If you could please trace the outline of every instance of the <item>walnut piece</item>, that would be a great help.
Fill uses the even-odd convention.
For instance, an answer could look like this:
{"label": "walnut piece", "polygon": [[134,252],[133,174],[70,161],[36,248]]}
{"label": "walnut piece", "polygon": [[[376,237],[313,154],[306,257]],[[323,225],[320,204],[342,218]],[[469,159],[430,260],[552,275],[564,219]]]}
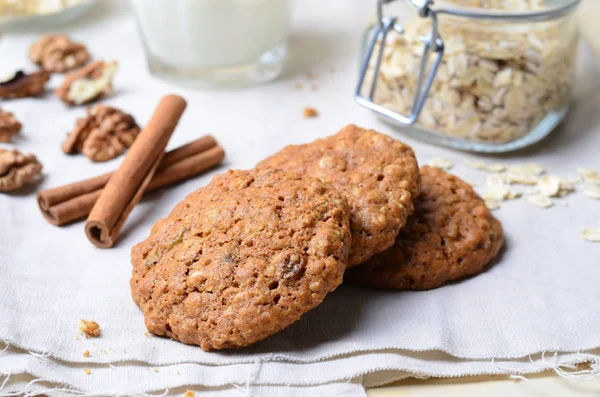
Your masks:
{"label": "walnut piece", "polygon": [[94,321],[89,321],[82,319],[81,318],[79,325],[79,329],[85,334],[86,338],[91,336],[92,337],[98,337],[100,334],[100,327],[98,323]]}
{"label": "walnut piece", "polygon": [[31,61],[39,65],[46,71],[56,73],[63,73],[77,68],[86,64],[89,60],[90,56],[86,48],[83,44],[71,41],[66,35],[44,35],[36,42],[31,47],[29,51],[29,57]]}
{"label": "walnut piece", "polygon": [[21,123],[16,119],[13,113],[5,111],[0,107],[0,142],[9,142],[12,136],[16,135],[20,131],[22,127]]}
{"label": "walnut piece", "polygon": [[27,74],[22,71],[18,71],[7,79],[0,81],[0,99],[10,99],[30,97],[36,97],[42,95],[45,90],[45,83],[50,79],[50,74],[46,71],[40,71],[29,74]]}
{"label": "walnut piece", "polygon": [[139,127],[132,116],[118,109],[98,104],[87,109],[87,117],[78,119],[74,130],[68,134],[66,139],[62,146],[62,150],[68,154],[80,152],[95,162],[106,161],[116,157],[123,153],[127,148],[131,146],[140,131]]}
{"label": "walnut piece", "polygon": [[31,183],[41,175],[42,165],[33,154],[28,154],[24,155],[16,150],[8,150],[0,148],[0,192],[6,192],[16,190],[27,184]]}
{"label": "walnut piece", "polygon": [[56,94],[62,101],[71,106],[91,103],[106,96],[112,92],[112,80],[117,71],[118,66],[116,61],[108,62],[100,61],[96,61],[89,64],[81,69],[66,76],[62,85],[56,90]]}

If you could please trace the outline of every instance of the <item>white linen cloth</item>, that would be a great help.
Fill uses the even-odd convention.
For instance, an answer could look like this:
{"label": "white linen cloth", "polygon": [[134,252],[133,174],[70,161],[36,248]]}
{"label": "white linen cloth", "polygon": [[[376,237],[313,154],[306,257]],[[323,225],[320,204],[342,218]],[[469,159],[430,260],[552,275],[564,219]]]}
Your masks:
{"label": "white linen cloth", "polygon": [[[364,395],[363,385],[372,386],[409,376],[453,376],[502,373],[525,374],[586,361],[594,363],[589,373],[597,372],[600,359],[600,245],[584,241],[579,234],[584,227],[600,227],[600,203],[578,193],[558,201],[554,207],[543,211],[520,200],[504,204],[495,214],[505,225],[506,249],[500,259],[480,276],[428,292],[377,291],[343,286],[326,298],[323,304],[284,331],[246,349],[210,353],[166,339],[145,336],[143,316],[129,297],[129,249],[148,235],[150,227],[189,192],[207,183],[214,174],[229,168],[248,168],[286,144],[305,142],[334,133],[348,123],[374,128],[412,144],[422,164],[436,156],[453,160],[455,174],[484,176],[463,166],[464,160],[482,157],[454,152],[411,140],[354,103],[352,98],[363,31],[375,2],[303,0],[295,5],[291,61],[283,77],[276,82],[243,90],[187,90],[153,78],[148,74],[133,17],[123,1],[103,2],[84,18],[63,30],[75,39],[87,44],[95,59],[117,59],[121,66],[115,81],[116,93],[104,102],[131,112],[141,124],[147,121],[162,95],[173,92],[183,95],[190,103],[169,146],[173,148],[205,134],[213,133],[227,151],[225,167],[145,198],[131,213],[115,249],[97,249],[86,240],[82,222],[59,229],[47,223],[38,211],[33,191],[87,178],[116,168],[123,157],[104,164],[93,164],[83,156],[66,156],[59,146],[84,108],[68,109],[50,93],[44,98],[1,103],[24,123],[22,136],[8,146],[35,153],[43,164],[45,177],[38,186],[0,197],[0,350],[0,395],[22,389],[57,394],[128,395],[156,392],[178,393],[193,388],[217,395]],[[600,169],[599,67],[589,49],[584,45],[574,107],[567,119],[552,137],[536,148],[492,160],[506,164],[537,162],[559,175],[574,174],[577,164]],[[27,59],[27,49],[40,33],[10,32],[0,38],[0,69],[32,68]],[[78,335],[78,319],[96,320],[103,330],[100,338],[86,339]],[[315,119],[302,119],[302,108],[314,105],[322,115]],[[60,84],[60,77],[52,77],[52,88]],[[304,74],[310,71],[318,76],[311,80]],[[88,349],[92,357],[81,356]]]}

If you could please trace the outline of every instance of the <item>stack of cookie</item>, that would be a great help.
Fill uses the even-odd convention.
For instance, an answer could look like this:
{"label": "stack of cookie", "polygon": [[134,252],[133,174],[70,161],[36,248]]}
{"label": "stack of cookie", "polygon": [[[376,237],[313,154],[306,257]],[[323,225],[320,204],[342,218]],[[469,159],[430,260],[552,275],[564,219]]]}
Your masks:
{"label": "stack of cookie", "polygon": [[435,288],[449,281],[479,273],[497,254],[503,243],[501,224],[490,214],[483,201],[466,182],[429,166],[419,169],[412,148],[383,134],[348,125],[336,135],[304,145],[289,146],[247,171],[230,171],[214,178],[209,185],[196,191],[175,207],[168,217],[157,222],[149,238],[134,247],[132,253],[133,273],[131,284],[133,299],[143,311],[148,331],[211,350],[246,346],[284,329],[323,301],[325,296],[344,281],[362,286],[413,290]]}

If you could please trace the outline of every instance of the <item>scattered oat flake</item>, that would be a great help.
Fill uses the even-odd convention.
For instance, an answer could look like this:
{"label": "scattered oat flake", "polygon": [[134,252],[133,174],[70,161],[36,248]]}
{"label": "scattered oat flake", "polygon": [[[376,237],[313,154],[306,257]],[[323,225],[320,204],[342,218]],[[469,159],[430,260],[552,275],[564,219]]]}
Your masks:
{"label": "scattered oat flake", "polygon": [[491,164],[486,166],[485,169],[486,170],[493,173],[497,173],[504,172],[506,168],[505,167],[504,165],[497,163],[493,164]]}
{"label": "scattered oat flake", "polygon": [[553,176],[545,176],[541,177],[537,184],[539,192],[543,195],[549,197],[555,197],[559,195],[561,188],[561,182],[560,178]]}
{"label": "scattered oat flake", "polygon": [[91,373],[90,369],[89,368],[85,368],[84,371],[86,375],[90,375]]}
{"label": "scattered oat flake", "polygon": [[593,177],[598,175],[598,172],[590,168],[578,166],[576,169],[576,172],[581,175],[585,178]]}
{"label": "scattered oat flake", "polygon": [[195,392],[191,390],[186,390],[185,395],[184,393],[184,397],[195,397]]}
{"label": "scattered oat flake", "polygon": [[588,197],[592,199],[599,200],[600,200],[600,186],[589,186],[585,188],[584,194]]}
{"label": "scattered oat flake", "polygon": [[548,208],[553,206],[554,204],[553,200],[548,197],[541,194],[533,194],[535,195],[528,196],[526,200],[527,200],[527,202],[540,208]]}
{"label": "scattered oat flake", "polygon": [[329,69],[329,73],[334,74],[336,71],[334,67],[332,67]]}
{"label": "scattered oat flake", "polygon": [[532,163],[526,163],[528,164],[514,165],[508,167],[508,171],[515,173],[522,174],[526,174],[538,176],[542,175],[545,171],[544,167],[538,164]]}
{"label": "scattered oat flake", "polygon": [[588,184],[600,186],[600,175],[593,175],[595,176],[590,176],[585,178],[585,182]]}
{"label": "scattered oat flake", "polygon": [[304,118],[314,118],[318,116],[319,115],[318,111],[314,108],[312,107],[305,107],[303,111],[303,114]]}
{"label": "scattered oat flake", "polygon": [[178,371],[177,370],[177,375],[181,375],[182,374]]}
{"label": "scattered oat flake", "polygon": [[303,84],[299,82],[295,84],[295,89],[301,90],[303,88]]}
{"label": "scattered oat flake", "polygon": [[92,337],[98,337],[100,334],[100,327],[98,323],[94,321],[89,321],[82,319],[81,318],[79,325],[79,329],[85,334],[86,338],[91,336]]}
{"label": "scattered oat flake", "polygon": [[486,178],[486,185],[491,186],[500,185],[504,185],[505,183],[505,178],[504,174],[488,174]]}
{"label": "scattered oat flake", "polygon": [[500,204],[496,201],[492,200],[485,200],[485,203],[488,209],[491,210],[495,210],[500,208]]}
{"label": "scattered oat flake", "polygon": [[152,370],[156,373],[160,372],[159,371],[159,370],[155,368]]}
{"label": "scattered oat flake", "polygon": [[90,354],[89,350],[85,350],[83,354],[83,357],[90,357],[91,354]]}
{"label": "scattered oat flake", "polygon": [[478,170],[482,170],[486,169],[486,164],[483,162],[474,160],[470,160],[465,162],[465,165],[470,168]]}
{"label": "scattered oat flake", "polygon": [[428,164],[431,167],[443,170],[448,170],[453,167],[453,163],[450,160],[438,157],[431,159]]}
{"label": "scattered oat flake", "polygon": [[582,230],[582,237],[586,240],[592,242],[600,242],[600,229],[594,229],[586,228]]}
{"label": "scattered oat flake", "polygon": [[505,172],[507,173],[500,174],[504,182],[511,184],[532,185],[536,185],[538,182],[538,177],[534,174],[522,173],[511,171]]}

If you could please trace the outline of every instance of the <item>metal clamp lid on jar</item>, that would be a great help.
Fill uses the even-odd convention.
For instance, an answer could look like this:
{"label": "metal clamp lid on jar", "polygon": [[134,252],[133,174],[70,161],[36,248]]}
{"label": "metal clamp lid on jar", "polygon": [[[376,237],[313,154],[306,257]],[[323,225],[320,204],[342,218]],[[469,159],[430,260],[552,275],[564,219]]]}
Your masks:
{"label": "metal clamp lid on jar", "polygon": [[[547,10],[519,13],[491,12],[484,12],[468,9],[433,8],[434,0],[405,0],[417,8],[418,17],[431,19],[431,32],[428,36],[420,37],[424,44],[423,54],[421,60],[412,109],[409,115],[402,115],[375,103],[374,98],[384,52],[384,44],[389,33],[392,29],[401,35],[405,31],[399,23],[397,17],[385,17],[383,6],[396,0],[377,0],[377,22],[360,71],[359,79],[355,93],[355,100],[361,105],[385,117],[394,123],[405,126],[414,124],[418,119],[444,54],[444,42],[438,31],[438,15],[444,14],[468,18],[516,21],[539,22],[559,18],[572,12],[579,4],[581,0],[570,0],[559,6]],[[363,96],[363,90],[370,63],[378,43],[379,47],[376,57],[371,86],[368,90],[368,96]],[[430,53],[436,57],[428,73],[427,71]],[[556,0],[550,0],[550,3],[556,3]]]}

